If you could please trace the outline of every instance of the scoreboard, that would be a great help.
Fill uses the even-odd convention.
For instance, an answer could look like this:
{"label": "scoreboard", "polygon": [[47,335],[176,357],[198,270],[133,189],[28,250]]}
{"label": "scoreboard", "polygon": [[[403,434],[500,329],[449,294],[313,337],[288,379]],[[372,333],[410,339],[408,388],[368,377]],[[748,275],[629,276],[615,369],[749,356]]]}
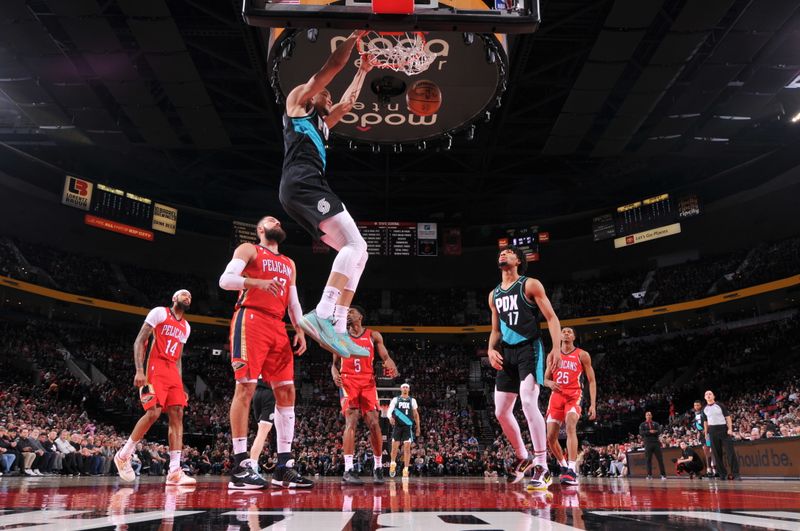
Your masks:
{"label": "scoreboard", "polygon": [[176,234],[178,209],[156,202],[151,199],[104,184],[96,184],[82,178],[66,175],[61,203],[87,212],[84,217],[85,223],[91,226],[150,241],[154,239],[153,230],[169,234]]}
{"label": "scoreboard", "polygon": [[152,200],[125,191],[101,184],[97,184],[90,205],[90,213],[114,221],[120,222],[137,228],[150,229],[152,224],[153,210],[153,204]]}
{"label": "scoreboard", "polygon": [[357,226],[368,247],[368,253],[372,255],[391,256],[438,256],[438,243],[437,224],[394,221],[388,222],[364,221],[358,221]]}
{"label": "scoreboard", "polygon": [[681,220],[700,214],[700,204],[697,196],[693,194],[681,197],[677,200],[669,194],[665,193],[617,207],[614,212],[601,215],[594,218],[592,226],[594,241],[623,237],[671,225]]}

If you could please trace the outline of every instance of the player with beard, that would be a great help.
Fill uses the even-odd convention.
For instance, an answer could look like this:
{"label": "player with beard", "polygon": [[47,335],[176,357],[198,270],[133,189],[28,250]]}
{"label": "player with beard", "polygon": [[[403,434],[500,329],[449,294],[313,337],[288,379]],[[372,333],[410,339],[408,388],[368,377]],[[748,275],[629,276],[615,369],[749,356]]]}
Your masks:
{"label": "player with beard", "polygon": [[[183,386],[181,368],[181,353],[192,329],[184,317],[191,304],[191,293],[182,288],[172,295],[172,307],[156,307],[148,313],[134,343],[134,357],[136,370],[133,385],[139,389],[141,403],[145,413],[138,421],[125,445],[115,454],[114,459],[120,477],[125,481],[132,482],[136,476],[131,464],[131,458],[138,444],[166,408],[169,421],[168,435],[170,462],[166,485],[190,486],[196,483],[195,479],[184,474],[180,465],[183,443],[183,410],[189,400]],[[151,345],[147,349],[148,339]]]}
{"label": "player with beard", "polygon": [[295,328],[294,347],[296,356],[302,355],[306,348],[304,333],[297,325],[302,313],[296,289],[296,270],[294,261],[279,252],[279,245],[286,237],[279,220],[271,216],[264,216],[257,225],[258,244],[245,243],[238,246],[219,281],[219,286],[226,290],[238,290],[240,294],[231,323],[230,343],[231,359],[236,385],[230,408],[230,418],[234,457],[229,488],[247,490],[264,488],[268,483],[257,473],[257,465],[247,454],[248,415],[259,377],[272,387],[275,399],[274,423],[277,441],[278,461],[271,484],[288,488],[310,488],[314,484],[294,470],[291,447],[294,436],[295,418],[294,410],[295,396],[293,352],[283,319],[287,312]]}
{"label": "player with beard", "polygon": [[322,67],[307,82],[292,89],[286,98],[286,111],[283,118],[285,153],[279,191],[279,199],[285,211],[313,237],[319,239],[338,252],[320,300],[315,309],[303,317],[299,325],[324,348],[344,358],[369,355],[368,350],[356,344],[347,332],[347,314],[368,258],[367,245],[342,201],[332,190],[326,178],[326,142],[329,132],[355,104],[367,74],[371,69],[369,61],[362,60],[351,83],[338,103],[333,104],[330,93],[326,88],[347,63],[357,40],[366,32],[355,31],[337,47]]}
{"label": "player with beard", "polygon": [[[492,324],[488,347],[488,355],[491,365],[497,370],[495,393],[495,415],[505,434],[514,449],[517,458],[509,477],[512,484],[522,480],[527,470],[533,467],[532,476],[527,488],[534,490],[546,490],[552,481],[546,462],[547,450],[546,425],[538,403],[540,384],[544,384],[544,370],[545,356],[539,325],[539,313],[546,319],[552,346],[548,359],[551,367],[557,366],[560,361],[561,329],[559,320],[554,311],[542,285],[538,280],[524,276],[527,265],[524,253],[516,247],[509,247],[499,252],[498,265],[501,272],[501,282],[489,295],[488,300],[492,316]],[[513,409],[518,395],[529,427],[534,453],[533,460],[525,446]]]}

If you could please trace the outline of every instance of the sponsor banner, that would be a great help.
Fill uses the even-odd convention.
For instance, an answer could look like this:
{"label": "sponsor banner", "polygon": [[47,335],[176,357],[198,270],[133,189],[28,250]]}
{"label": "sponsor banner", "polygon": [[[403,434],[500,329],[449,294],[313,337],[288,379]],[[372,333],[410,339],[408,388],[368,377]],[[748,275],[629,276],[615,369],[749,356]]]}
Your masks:
{"label": "sponsor banner", "polygon": [[538,233],[538,239],[539,243],[547,243],[550,241],[550,237],[549,232],[545,231]]}
{"label": "sponsor banner", "polygon": [[679,234],[681,231],[681,227],[680,223],[675,223],[673,224],[664,226],[618,238],[615,238],[614,243],[615,248],[620,248],[657,239],[668,236]]}
{"label": "sponsor banner", "polygon": [[530,252],[532,253],[527,253],[525,256],[527,262],[538,262],[540,259],[540,254],[537,252]]}
{"label": "sponsor banner", "polygon": [[499,249],[503,249],[510,246],[510,239],[506,237],[503,238],[499,238],[498,241],[498,247]]}
{"label": "sponsor banner", "polygon": [[449,256],[460,256],[462,252],[461,232],[460,228],[446,228],[443,235],[444,255]]}
{"label": "sponsor banner", "polygon": [[154,241],[154,233],[151,231],[134,227],[121,223],[102,218],[88,214],[85,214],[85,224],[93,227],[114,232],[125,235],[150,241]]}
{"label": "sponsor banner", "polygon": [[155,202],[154,207],[152,225],[152,229],[162,232],[174,235],[176,233],[178,210],[174,208]]}
{"label": "sponsor banner", "polygon": [[[733,443],[739,464],[741,477],[795,478],[800,477],[800,437],[778,438],[764,439],[753,441],[737,441]],[[627,452],[627,461],[631,477],[646,477],[646,464],[643,451]],[[676,476],[676,469],[672,459],[679,457],[681,452],[679,448],[664,448],[663,453],[665,466],[668,476]],[[703,461],[705,466],[705,457],[701,445],[693,448]],[[653,473],[658,474],[658,465],[653,457]]]}
{"label": "sponsor banner", "polygon": [[93,188],[93,183],[89,181],[76,177],[67,175],[65,181],[62,197],[62,204],[83,210],[88,211],[90,207]]}
{"label": "sponsor banner", "polygon": [[437,223],[417,223],[417,235],[419,239],[438,239]]}

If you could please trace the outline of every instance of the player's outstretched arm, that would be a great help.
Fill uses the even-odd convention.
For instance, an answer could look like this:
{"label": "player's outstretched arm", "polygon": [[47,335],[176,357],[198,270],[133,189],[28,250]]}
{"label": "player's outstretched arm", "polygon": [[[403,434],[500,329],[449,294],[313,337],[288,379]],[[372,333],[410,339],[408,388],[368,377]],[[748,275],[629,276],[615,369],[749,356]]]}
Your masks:
{"label": "player's outstretched arm", "polygon": [[293,116],[298,112],[304,114],[308,103],[312,97],[324,89],[345,66],[357,41],[366,32],[362,30],[355,30],[346,40],[339,44],[337,48],[329,57],[323,67],[304,84],[294,88],[287,98],[286,104],[288,116]]}
{"label": "player's outstretched arm", "polygon": [[145,353],[147,341],[152,333],[153,327],[144,322],[134,342],[134,353],[135,369],[134,386],[141,389],[146,383],[146,378],[144,368]]}
{"label": "player's outstretched arm", "polygon": [[341,119],[346,114],[352,109],[357,100],[368,72],[372,69],[372,65],[362,57],[359,68],[351,83],[343,95],[339,103],[335,104],[331,109],[329,114],[324,119],[325,122],[329,129],[334,127]]}
{"label": "player's outstretched arm", "polygon": [[590,354],[583,350],[580,355],[580,360],[583,366],[583,370],[587,380],[589,387],[590,401],[590,405],[588,410],[589,420],[595,420],[596,416],[596,379],[591,360]]}
{"label": "player's outstretched arm", "polygon": [[399,375],[395,362],[391,358],[385,345],[382,335],[376,331],[372,331],[371,337],[376,351],[383,362],[384,374],[388,377],[393,378]]}
{"label": "player's outstretched arm", "polygon": [[491,319],[492,319],[490,335],[488,345],[488,355],[491,366],[497,370],[501,370],[502,368],[503,359],[499,350],[501,337],[498,312],[494,304],[494,299],[493,292],[490,292],[488,301],[491,313]]}
{"label": "player's outstretched arm", "polygon": [[525,294],[528,299],[534,301],[537,305],[544,318],[546,319],[551,339],[552,345],[551,353],[552,357],[548,356],[550,366],[554,368],[559,365],[561,358],[561,327],[559,319],[555,313],[545,291],[544,287],[540,281],[531,278],[526,281],[525,288]]}
{"label": "player's outstretched arm", "polygon": [[272,280],[260,279],[255,279],[244,277],[242,273],[249,262],[256,257],[257,253],[254,244],[244,243],[235,249],[232,259],[226,267],[219,280],[219,288],[231,291],[240,291],[246,289],[261,289],[270,292],[278,296],[283,288],[277,278]]}

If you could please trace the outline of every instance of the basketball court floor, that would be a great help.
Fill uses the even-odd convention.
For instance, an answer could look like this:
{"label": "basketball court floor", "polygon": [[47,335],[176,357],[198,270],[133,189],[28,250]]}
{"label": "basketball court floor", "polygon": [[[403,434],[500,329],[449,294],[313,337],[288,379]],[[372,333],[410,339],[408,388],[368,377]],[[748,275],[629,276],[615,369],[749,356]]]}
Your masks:
{"label": "basketball court floor", "polygon": [[706,480],[681,480],[605,479],[587,480],[578,488],[551,487],[550,493],[528,493],[522,487],[494,478],[419,478],[387,480],[385,485],[343,486],[338,478],[322,478],[311,491],[273,489],[253,492],[227,491],[225,478],[203,476],[193,488],[165,487],[162,478],[141,478],[132,484],[121,484],[117,478],[4,478],[0,479],[0,530],[147,529],[301,530],[306,531],[396,529],[450,530],[689,529],[765,529],[800,530],[800,481],[772,481],[710,482]]}

